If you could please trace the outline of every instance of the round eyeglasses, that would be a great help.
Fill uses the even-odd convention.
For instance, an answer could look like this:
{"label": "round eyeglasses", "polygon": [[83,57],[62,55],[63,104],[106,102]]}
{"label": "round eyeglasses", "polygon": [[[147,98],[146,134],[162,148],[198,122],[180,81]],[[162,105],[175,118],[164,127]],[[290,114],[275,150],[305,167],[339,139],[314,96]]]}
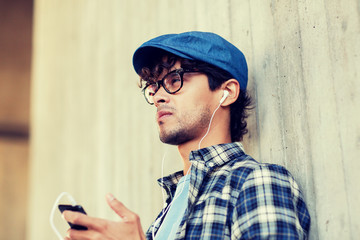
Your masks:
{"label": "round eyeglasses", "polygon": [[176,93],[177,92],[182,88],[183,84],[183,75],[186,73],[197,72],[199,71],[180,68],[166,74],[162,79],[156,82],[149,84],[147,84],[143,90],[142,90],[146,100],[150,105],[154,104],[154,96],[161,86],[164,88],[167,93],[172,94]]}

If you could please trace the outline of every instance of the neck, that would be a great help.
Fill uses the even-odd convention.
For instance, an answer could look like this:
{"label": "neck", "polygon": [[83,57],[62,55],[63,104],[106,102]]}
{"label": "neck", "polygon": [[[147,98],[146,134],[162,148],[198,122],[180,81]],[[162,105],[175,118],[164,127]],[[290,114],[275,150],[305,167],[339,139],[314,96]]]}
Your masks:
{"label": "neck", "polygon": [[[230,131],[229,124],[218,124],[214,121],[208,134],[203,140],[201,143],[200,148],[205,148],[214,145],[226,143],[230,143],[231,141],[231,136]],[[198,138],[188,141],[182,144],[178,145],[178,150],[181,157],[183,161],[184,167],[184,175],[186,175],[191,165],[189,158],[190,152],[199,149],[199,143],[208,130],[206,129],[205,129],[203,134]]]}

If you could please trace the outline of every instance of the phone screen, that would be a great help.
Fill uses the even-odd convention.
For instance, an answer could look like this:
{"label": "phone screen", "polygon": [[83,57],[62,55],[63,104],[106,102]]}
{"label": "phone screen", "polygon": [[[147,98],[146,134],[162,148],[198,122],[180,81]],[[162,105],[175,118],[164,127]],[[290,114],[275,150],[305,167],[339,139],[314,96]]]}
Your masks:
{"label": "phone screen", "polygon": [[[62,205],[58,205],[58,207],[61,213],[66,210],[71,211],[80,212],[84,214],[86,214],[85,210],[83,208],[81,205],[66,205],[60,204]],[[75,224],[68,222],[68,223],[72,229],[81,230],[87,230],[87,227]]]}

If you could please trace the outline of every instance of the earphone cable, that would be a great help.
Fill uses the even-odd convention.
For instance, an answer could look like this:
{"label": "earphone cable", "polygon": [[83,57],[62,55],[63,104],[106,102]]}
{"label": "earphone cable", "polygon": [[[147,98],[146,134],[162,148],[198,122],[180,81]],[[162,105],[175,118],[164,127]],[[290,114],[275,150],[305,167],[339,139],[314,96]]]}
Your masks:
{"label": "earphone cable", "polygon": [[53,230],[59,239],[60,240],[64,239],[63,238],[57,229],[55,225],[53,219],[54,221],[54,216],[56,209],[57,206],[61,199],[62,199],[66,194],[71,204],[74,206],[77,204],[74,198],[70,194],[66,192],[61,192],[55,201],[52,208],[50,215],[50,224]]}

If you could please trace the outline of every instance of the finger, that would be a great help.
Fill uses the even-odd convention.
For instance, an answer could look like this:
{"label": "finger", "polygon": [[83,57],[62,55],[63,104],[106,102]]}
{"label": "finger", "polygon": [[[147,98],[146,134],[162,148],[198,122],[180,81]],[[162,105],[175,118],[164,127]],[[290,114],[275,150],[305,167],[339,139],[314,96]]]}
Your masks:
{"label": "finger", "polygon": [[72,211],[67,210],[62,213],[62,217],[67,221],[73,223],[75,223],[75,221],[78,221],[79,217],[80,219],[83,214],[84,216],[84,214]]}
{"label": "finger", "polygon": [[134,213],[127,208],[119,201],[110,193],[109,193],[106,195],[106,199],[108,204],[115,212],[115,213],[123,219],[125,220],[131,215]]}
{"label": "finger", "polygon": [[[105,220],[97,218],[91,217],[87,215],[78,212],[70,211],[64,211],[63,214],[62,214],[65,220],[71,223],[84,226],[88,228],[89,229],[97,229],[101,228],[104,224]],[[80,231],[83,232],[85,231]]]}

